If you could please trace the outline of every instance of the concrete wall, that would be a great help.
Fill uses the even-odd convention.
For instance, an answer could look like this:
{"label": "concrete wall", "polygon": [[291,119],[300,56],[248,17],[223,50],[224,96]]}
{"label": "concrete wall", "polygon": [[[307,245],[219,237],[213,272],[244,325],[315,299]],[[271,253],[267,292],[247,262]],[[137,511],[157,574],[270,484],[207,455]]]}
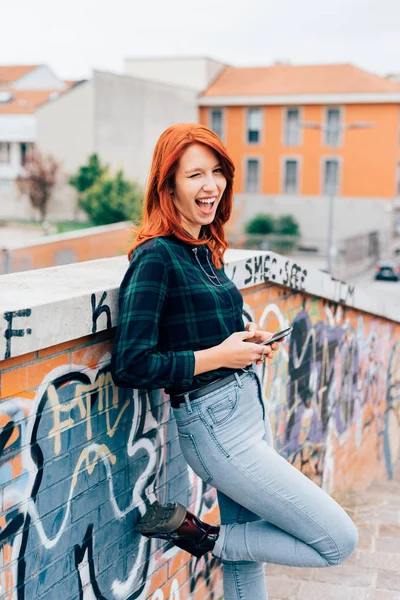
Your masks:
{"label": "concrete wall", "polygon": [[131,58],[125,59],[125,73],[131,76],[141,78],[152,81],[158,81],[173,85],[190,88],[199,91],[205,90],[216,75],[227,65],[211,59],[199,57],[194,58],[176,58]]}
{"label": "concrete wall", "polygon": [[18,247],[2,248],[0,239],[0,274],[12,273],[92,260],[100,258],[112,257],[118,255],[126,255],[131,241],[131,225],[128,221],[115,224],[89,228],[63,234],[46,236]]}
{"label": "concrete wall", "polygon": [[73,88],[54,101],[44,105],[36,111],[37,127],[37,146],[45,154],[52,154],[57,160],[62,162],[63,173],[71,174],[80,166],[86,162],[88,157],[94,150],[94,90],[92,81],[88,81]]}
{"label": "concrete wall", "polygon": [[130,77],[100,72],[95,72],[93,76],[95,99],[95,149],[102,159],[110,164],[115,170],[122,168],[128,177],[144,183],[147,177],[155,144],[162,131],[174,123],[198,121],[196,95],[194,91],[160,83],[156,83]]}
{"label": "concrete wall", "polygon": [[[0,412],[2,465],[0,471],[2,537],[0,577],[1,591],[17,594],[20,600],[42,600],[90,598],[153,600],[218,599],[222,593],[219,566],[210,554],[200,562],[174,547],[136,535],[132,529],[149,500],[180,501],[213,524],[218,521],[215,490],[203,484],[187,466],[179,450],[176,428],[164,393],[117,389],[108,371],[113,333],[118,317],[116,306],[118,285],[126,268],[126,258],[119,257],[0,277]],[[245,295],[245,320],[254,320],[270,331],[292,322],[295,331],[271,364],[258,368],[278,450],[289,461],[330,492],[366,487],[372,480],[391,477],[400,453],[400,306],[349,285],[272,253],[228,251],[228,273]]]}
{"label": "concrete wall", "polygon": [[[300,225],[301,234],[305,241],[314,241],[326,248],[328,233],[329,199],[324,196],[319,197],[311,196],[306,197],[302,196],[243,194],[235,194],[234,209],[229,225],[229,229],[233,234],[243,231],[244,224],[260,213],[270,213],[277,216],[285,214],[291,214],[297,219]],[[384,199],[350,198],[339,197],[335,199],[334,210],[334,235],[337,240],[373,231],[382,232],[382,242],[384,246],[394,230],[394,213],[391,209],[391,203]]]}

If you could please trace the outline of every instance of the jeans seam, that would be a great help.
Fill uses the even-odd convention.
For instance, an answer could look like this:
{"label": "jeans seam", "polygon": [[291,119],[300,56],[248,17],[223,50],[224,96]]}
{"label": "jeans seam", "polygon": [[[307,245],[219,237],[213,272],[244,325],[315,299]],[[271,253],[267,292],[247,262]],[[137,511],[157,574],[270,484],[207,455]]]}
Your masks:
{"label": "jeans seam", "polygon": [[209,470],[205,464],[203,459],[199,451],[197,443],[193,435],[189,433],[190,434],[185,434],[181,433],[180,436],[183,438],[190,439],[194,453],[199,461],[208,477],[207,479],[203,480],[206,484],[210,484],[212,482],[213,478],[213,477]]}
{"label": "jeans seam", "polygon": [[231,458],[230,455],[223,447],[218,441],[212,429],[202,415],[200,415],[200,419],[206,428],[215,444],[219,450],[223,453],[226,458]]}
{"label": "jeans seam", "polygon": [[238,597],[239,600],[242,600],[243,597],[242,596],[240,587],[238,574],[237,569],[237,565],[234,561],[233,567],[235,575],[235,586],[237,591]]}
{"label": "jeans seam", "polygon": [[296,511],[303,515],[309,521],[310,521],[324,532],[335,546],[338,554],[338,563],[341,559],[341,553],[339,548],[336,542],[332,537],[321,524],[317,523],[313,518],[308,515],[301,509],[277,492],[273,490],[267,485],[266,485],[260,480],[255,476],[244,468],[234,457],[230,456],[229,458],[236,463],[239,468],[252,478],[256,480],[262,487],[268,490],[268,492],[278,497],[291,506],[296,509]]}

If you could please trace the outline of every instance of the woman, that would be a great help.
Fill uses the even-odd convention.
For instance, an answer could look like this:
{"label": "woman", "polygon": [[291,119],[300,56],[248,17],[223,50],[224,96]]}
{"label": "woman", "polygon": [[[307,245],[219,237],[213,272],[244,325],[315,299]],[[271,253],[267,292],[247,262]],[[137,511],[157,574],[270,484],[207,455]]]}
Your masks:
{"label": "woman", "polygon": [[224,600],[262,600],[267,598],[263,562],[295,566],[321,567],[340,564],[352,553],[357,543],[357,530],[345,511],[326,493],[274,451],[268,416],[263,403],[261,386],[253,365],[273,356],[279,344],[261,345],[272,336],[251,323],[244,328],[242,316],[243,300],[239,291],[224,272],[223,257],[227,244],[223,229],[231,214],[234,167],[221,141],[212,131],[198,124],[180,124],[167,128],[156,144],[144,205],[143,220],[129,254],[130,265],[120,288],[120,319],[114,344],[112,374],[116,385],[135,388],[164,389],[169,394],[178,428],[181,450],[190,467],[205,481],[217,489],[221,520],[221,527],[208,526],[177,503],[153,504],[137,525],[136,530],[146,536],[164,538],[197,556],[209,551],[223,560]]}

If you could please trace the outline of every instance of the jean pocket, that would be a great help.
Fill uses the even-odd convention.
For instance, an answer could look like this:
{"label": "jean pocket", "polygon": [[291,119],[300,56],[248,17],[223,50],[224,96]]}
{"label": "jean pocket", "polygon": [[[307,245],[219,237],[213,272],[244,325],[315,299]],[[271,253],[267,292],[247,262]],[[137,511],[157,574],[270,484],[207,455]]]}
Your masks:
{"label": "jean pocket", "polygon": [[192,434],[186,434],[179,432],[179,442],[182,453],[186,461],[195,473],[206,483],[211,483],[212,479],[212,475],[205,464],[200,454],[198,446],[194,437]]}
{"label": "jean pocket", "polygon": [[226,396],[221,399],[211,403],[206,410],[212,425],[217,426],[221,425],[227,422],[234,414],[236,410],[238,403],[239,397],[239,393],[237,387],[229,391]]}

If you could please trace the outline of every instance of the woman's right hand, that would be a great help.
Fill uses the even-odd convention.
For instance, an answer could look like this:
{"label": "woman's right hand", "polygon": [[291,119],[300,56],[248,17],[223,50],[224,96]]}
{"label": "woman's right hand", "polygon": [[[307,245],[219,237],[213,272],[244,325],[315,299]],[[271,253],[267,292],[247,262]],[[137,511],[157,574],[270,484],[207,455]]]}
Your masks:
{"label": "woman's right hand", "polygon": [[267,356],[271,347],[249,342],[246,342],[246,339],[253,337],[254,333],[251,331],[243,331],[241,332],[235,332],[223,341],[218,347],[219,362],[222,367],[235,369],[244,368],[255,362],[260,361],[263,356]]}

